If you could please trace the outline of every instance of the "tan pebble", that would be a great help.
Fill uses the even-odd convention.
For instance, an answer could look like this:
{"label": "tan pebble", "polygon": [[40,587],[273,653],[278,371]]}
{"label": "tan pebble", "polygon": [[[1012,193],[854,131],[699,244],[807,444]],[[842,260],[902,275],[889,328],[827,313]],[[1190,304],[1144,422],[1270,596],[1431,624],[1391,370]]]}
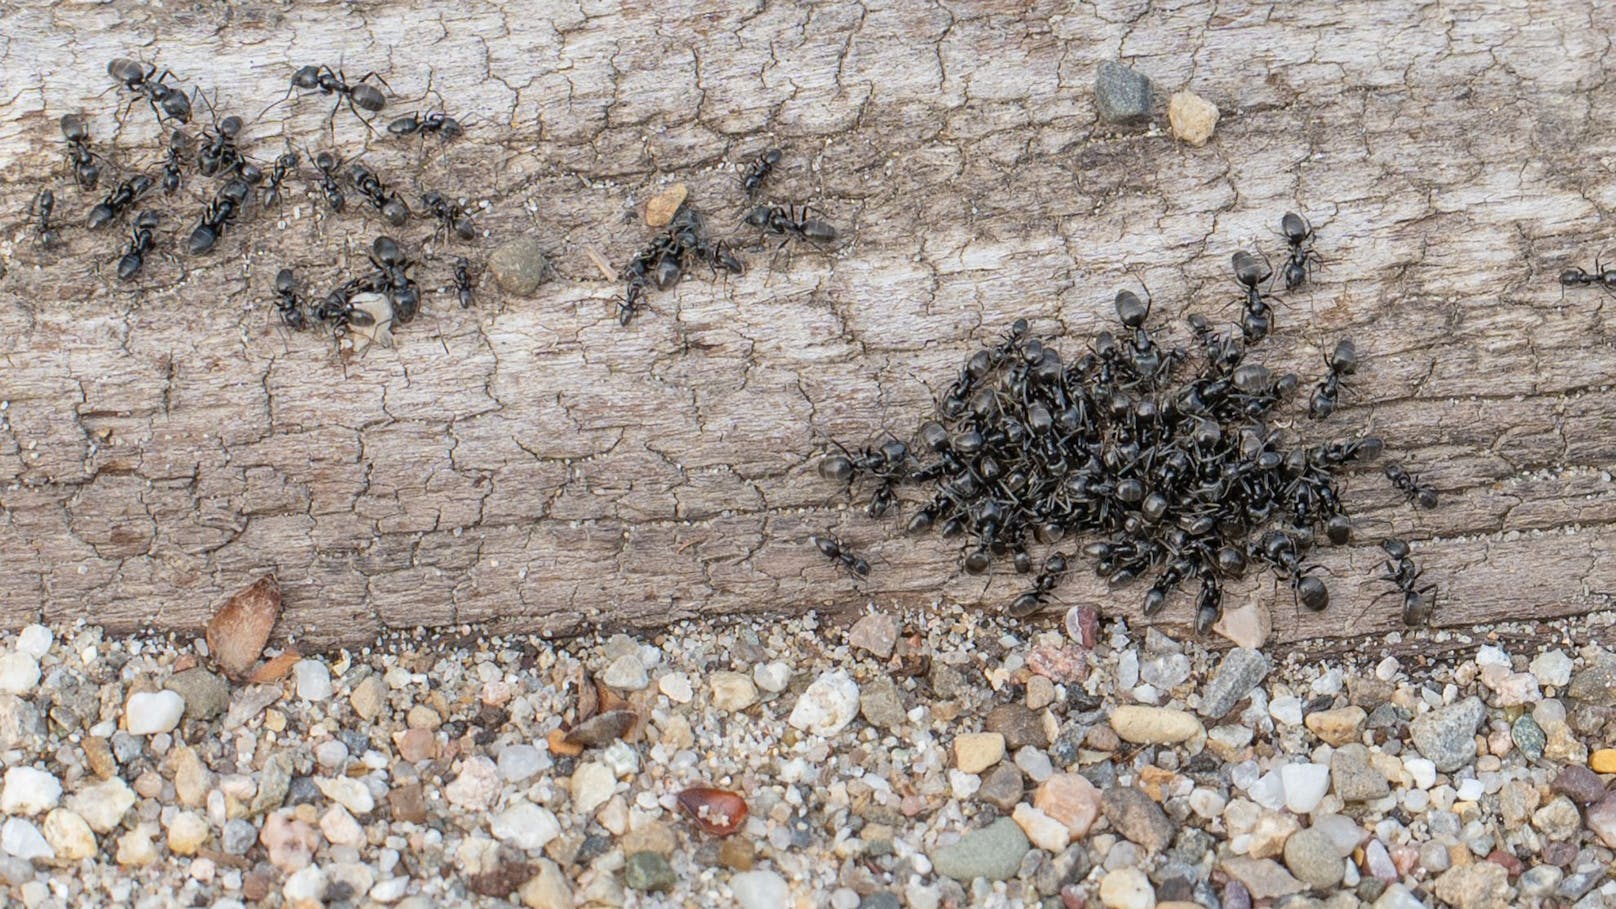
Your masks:
{"label": "tan pebble", "polygon": [[746,871],[752,868],[755,862],[755,848],[750,841],[740,837],[728,837],[720,844],[718,857],[721,864],[730,869],[740,871]]}
{"label": "tan pebble", "polygon": [[87,764],[95,776],[103,780],[109,779],[117,773],[117,764],[111,752],[107,738],[93,737],[84,738],[81,744],[85,754]]}
{"label": "tan pebble", "polygon": [[1086,778],[1077,774],[1058,773],[1052,776],[1038,787],[1034,795],[1034,806],[1066,825],[1073,839],[1082,839],[1090,830],[1101,812],[1101,800],[1099,790]]}
{"label": "tan pebble", "polygon": [[1023,803],[1015,806],[1011,817],[1036,847],[1054,853],[1064,850],[1070,841],[1070,831],[1065,824],[1051,817],[1039,809]]}
{"label": "tan pebble", "polygon": [[1005,754],[1005,739],[1001,733],[991,732],[989,733],[967,733],[957,736],[953,745],[956,767],[966,773],[978,773],[999,762]]}
{"label": "tan pebble", "polygon": [[567,877],[556,863],[547,859],[537,859],[537,873],[519,888],[518,895],[526,909],[571,909],[574,905],[574,898]]}
{"label": "tan pebble", "polygon": [[1367,715],[1361,707],[1354,706],[1315,712],[1306,715],[1304,720],[1306,727],[1327,744],[1336,747],[1355,741],[1360,737]]}
{"label": "tan pebble", "polygon": [[1172,94],[1168,106],[1168,117],[1171,130],[1176,138],[1194,147],[1203,147],[1212,136],[1220,115],[1219,109],[1213,104],[1186,90]]}
{"label": "tan pebble", "polygon": [[205,819],[193,812],[180,812],[168,823],[167,843],[170,850],[178,855],[194,855],[207,840],[210,834],[210,828]]}
{"label": "tan pebble", "polygon": [[1028,708],[1034,710],[1041,710],[1054,702],[1056,695],[1055,683],[1046,677],[1039,675],[1034,675],[1026,682],[1026,703]]}
{"label": "tan pebble", "polygon": [[648,199],[645,208],[645,220],[647,225],[653,227],[663,227],[669,224],[687,197],[688,191],[684,183],[677,183]]}
{"label": "tan pebble", "polygon": [[57,860],[76,862],[97,854],[97,841],[87,822],[76,813],[67,809],[59,808],[52,811],[46,816],[43,827],[43,835],[55,851]]}
{"label": "tan pebble", "polygon": [[152,839],[152,830],[149,825],[142,824],[129,831],[119,838],[116,853],[116,860],[118,864],[128,867],[136,867],[148,865],[156,861],[158,857],[157,851]]}
{"label": "tan pebble", "polygon": [[1605,774],[1616,773],[1616,749],[1607,748],[1594,751],[1589,759],[1589,767],[1596,772]]}
{"label": "tan pebble", "polygon": [[414,763],[431,759],[437,755],[437,741],[435,735],[426,729],[414,728],[396,733],[394,740],[400,757],[407,762]]}
{"label": "tan pebble", "polygon": [[1109,719],[1111,728],[1122,740],[1137,744],[1173,744],[1189,740],[1205,732],[1199,720],[1187,712],[1172,709],[1132,705],[1124,705],[1115,709]]}
{"label": "tan pebble", "polygon": [[678,845],[675,833],[668,825],[657,822],[651,822],[638,829],[630,831],[623,837],[618,845],[626,855],[638,852],[652,852],[666,857],[672,855]]}
{"label": "tan pebble", "polygon": [[418,704],[409,708],[406,715],[406,725],[413,729],[436,730],[442,723],[442,718],[439,712],[430,707]]}
{"label": "tan pebble", "polygon": [[284,731],[286,727],[286,718],[285,714],[278,710],[272,709],[266,709],[264,716],[264,727],[270,731],[279,732]]}

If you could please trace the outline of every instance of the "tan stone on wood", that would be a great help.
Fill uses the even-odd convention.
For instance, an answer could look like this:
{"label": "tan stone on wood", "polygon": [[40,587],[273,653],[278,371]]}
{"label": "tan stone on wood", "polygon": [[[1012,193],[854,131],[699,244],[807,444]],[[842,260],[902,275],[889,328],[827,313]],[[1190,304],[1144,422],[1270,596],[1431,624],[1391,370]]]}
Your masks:
{"label": "tan stone on wood", "polygon": [[[280,630],[326,645],[417,624],[565,634],[598,625],[645,627],[692,615],[1010,600],[1026,581],[1000,570],[987,588],[958,572],[958,546],[849,513],[807,456],[833,438],[856,444],[911,427],[968,353],[1022,315],[1072,354],[1110,318],[1111,294],[1143,280],[1155,300],[1154,324],[1177,327],[1191,308],[1229,319],[1237,312],[1227,255],[1242,245],[1277,252],[1279,215],[1295,209],[1313,218],[1323,261],[1308,289],[1280,296],[1268,362],[1317,375],[1323,350],[1350,334],[1365,358],[1333,422],[1308,433],[1372,429],[1442,492],[1441,509],[1414,513],[1373,473],[1349,484],[1365,541],[1325,555],[1333,606],[1312,615],[1265,579],[1229,585],[1228,599],[1273,601],[1277,641],[1397,628],[1397,605],[1377,580],[1379,535],[1406,534],[1440,593],[1438,623],[1564,615],[1606,606],[1616,585],[1612,300],[1597,288],[1561,292],[1553,276],[1608,246],[1610,136],[1598,114],[1616,106],[1599,35],[1590,3],[1555,0],[1507,16],[1441,6],[1182,8],[1167,17],[1144,7],[806,4],[717,11],[694,3],[596,10],[378,3],[363,8],[21,4],[7,13],[0,112],[0,478],[0,620],[11,626],[38,619],[197,631],[232,593],[272,570],[286,597]],[[433,87],[470,131],[456,144],[370,136],[342,109],[335,136],[412,198],[428,188],[468,197],[486,241],[422,250],[428,221],[395,233],[422,259],[423,314],[384,347],[344,365],[321,335],[284,332],[270,307],[275,269],[290,265],[316,294],[358,269],[380,223],[351,193],[349,213],[331,218],[294,176],[282,209],[252,215],[203,259],[180,251],[211,186],[196,176],[173,201],[137,282],[115,280],[120,228],[91,236],[77,225],[93,201],[67,178],[57,117],[82,109],[103,152],[116,132],[107,60],[136,53],[217,94],[222,109],[249,117],[282,95],[296,65],[339,61],[351,78],[376,69],[403,98]],[[787,153],[762,195],[816,206],[848,238],[834,251],[749,249],[750,273],[718,283],[696,273],[623,329],[590,248],[618,267],[649,238],[639,206],[672,180],[711,221],[749,246],[738,169],[770,145]],[[1192,153],[1165,130],[1102,128],[1093,110],[1094,67],[1118,56],[1162,86],[1189,85],[1224,108],[1215,137]],[[453,254],[479,255],[524,230],[543,238],[557,275],[528,299],[507,299],[487,280],[469,311],[445,293]],[[319,148],[329,98],[293,98],[247,129],[247,148],[267,161],[291,138]],[[159,159],[152,114],[138,102],[125,119],[108,171]],[[1090,601],[1136,618],[1142,589],[1113,593],[1076,570],[1051,607]],[[42,252],[21,216],[50,174],[64,245]],[[806,542],[829,529],[872,560],[870,580],[856,584]],[[1190,610],[1180,596],[1158,620],[1183,627]]]}

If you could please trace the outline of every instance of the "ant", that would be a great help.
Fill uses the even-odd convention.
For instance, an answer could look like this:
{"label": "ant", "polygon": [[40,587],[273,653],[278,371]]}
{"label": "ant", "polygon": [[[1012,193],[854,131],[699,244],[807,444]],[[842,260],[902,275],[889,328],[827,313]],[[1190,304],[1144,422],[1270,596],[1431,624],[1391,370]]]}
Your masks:
{"label": "ant", "polygon": [[1355,346],[1350,339],[1343,339],[1337,343],[1332,353],[1324,358],[1330,371],[1319,384],[1309,402],[1309,416],[1314,419],[1327,419],[1336,408],[1343,379],[1355,372],[1358,365],[1358,358]]}
{"label": "ant", "polygon": [[423,114],[411,113],[393,120],[386,128],[389,133],[396,136],[435,133],[447,141],[458,138],[464,134],[464,129],[459,121],[445,112],[435,111]]}
{"label": "ant", "polygon": [[1288,211],[1281,219],[1281,230],[1289,247],[1288,260],[1283,271],[1286,289],[1291,290],[1301,286],[1309,278],[1309,267],[1320,258],[1312,248],[1311,242],[1315,235],[1313,226],[1304,216]]}
{"label": "ant", "polygon": [[1616,268],[1606,269],[1601,264],[1597,256],[1591,273],[1579,267],[1570,268],[1560,273],[1559,282],[1563,288],[1598,285],[1609,291],[1616,292]]}
{"label": "ant", "polygon": [[240,213],[250,193],[250,185],[242,178],[233,178],[222,187],[204,210],[188,241],[188,249],[191,255],[199,255],[209,251],[223,234],[225,229]]}
{"label": "ant", "polygon": [[260,189],[260,203],[262,207],[268,207],[279,203],[281,199],[282,185],[288,173],[295,171],[300,161],[297,152],[288,150],[276,159],[268,176],[268,182]]}
{"label": "ant", "polygon": [[36,229],[41,247],[49,248],[55,245],[60,239],[58,232],[51,226],[50,221],[55,202],[54,193],[48,188],[39,192],[30,206],[29,215],[36,219]]}
{"label": "ant", "polygon": [[1427,595],[1435,590],[1435,584],[1422,587],[1415,586],[1424,572],[1412,562],[1410,547],[1405,541],[1393,538],[1382,541],[1381,545],[1388,557],[1385,565],[1386,571],[1382,578],[1396,586],[1397,590],[1387,593],[1401,593],[1403,597],[1402,619],[1405,625],[1412,627],[1427,624],[1434,610],[1436,598]]}
{"label": "ant", "polygon": [[218,120],[212,104],[208,102],[210,112],[214,117],[214,132],[202,132],[202,145],[197,154],[198,171],[204,176],[229,175],[241,168],[245,162],[236,143],[236,139],[245,125],[240,117],[232,115]]}
{"label": "ant", "polygon": [[748,198],[754,197],[764,181],[778,164],[782,160],[783,154],[779,148],[770,148],[757,157],[749,166],[742,178],[742,187]]}
{"label": "ant", "polygon": [[73,167],[75,178],[81,189],[92,189],[97,185],[101,169],[95,162],[96,156],[89,148],[89,131],[83,117],[77,114],[64,114],[60,120],[60,128],[68,144],[68,157]]}
{"label": "ant", "polygon": [[785,236],[788,240],[793,236],[821,243],[835,242],[839,236],[836,228],[824,221],[808,217],[811,211],[808,205],[796,206],[758,205],[746,216],[745,222],[768,232]]}
{"label": "ant", "polygon": [[91,209],[87,219],[87,226],[93,230],[101,228],[112,221],[150,189],[153,184],[152,178],[143,175],[137,175],[121,183],[99,203]]}
{"label": "ant", "polygon": [[373,131],[368,119],[359,114],[360,110],[376,113],[385,107],[386,99],[381,90],[367,83],[369,79],[374,78],[386,85],[385,79],[372,71],[351,84],[341,70],[334,70],[327,65],[304,65],[294,72],[285,100],[295,90],[316,91],[337,97],[327,123],[332,121],[338,108],[345,102],[357,118]]}
{"label": "ant", "polygon": [[1428,510],[1435,508],[1438,503],[1438,495],[1434,486],[1421,481],[1418,475],[1411,474],[1399,464],[1388,464],[1385,468],[1385,474],[1395,487],[1404,494],[1408,502]]}
{"label": "ant", "polygon": [[189,149],[189,138],[180,128],[174,128],[170,134],[165,159],[162,186],[165,195],[171,195],[181,187],[183,179],[184,156]]}
{"label": "ant", "polygon": [[1232,265],[1238,283],[1245,288],[1246,298],[1241,319],[1242,331],[1247,341],[1253,343],[1263,340],[1272,327],[1271,312],[1258,286],[1272,276],[1272,267],[1246,251],[1239,251],[1232,255]]}
{"label": "ant", "polygon": [[455,259],[454,272],[454,282],[460,304],[463,308],[469,308],[474,302],[473,290],[475,285],[471,274],[469,260],[462,256]]}
{"label": "ant", "polygon": [[342,212],[345,207],[345,196],[336,180],[336,174],[341,162],[333,152],[323,151],[311,158],[320,175],[319,186],[328,204],[333,212]]}
{"label": "ant", "polygon": [[121,280],[130,280],[139,272],[144,263],[144,254],[152,249],[154,238],[153,232],[159,223],[159,215],[156,211],[144,210],[137,216],[131,233],[130,244],[118,264],[118,275]]}
{"label": "ant", "polygon": [[412,321],[418,309],[419,295],[413,280],[408,277],[407,270],[415,263],[406,257],[396,241],[385,235],[379,235],[373,242],[370,256],[372,263],[376,265],[381,282],[381,286],[393,308],[396,321],[402,324]]}
{"label": "ant", "polygon": [[838,561],[853,575],[861,579],[867,577],[870,567],[867,560],[848,550],[843,543],[833,536],[811,536],[810,540],[827,558]]}
{"label": "ant", "polygon": [[191,118],[191,105],[189,99],[183,91],[165,82],[171,73],[165,69],[159,76],[155,64],[145,64],[126,58],[115,58],[107,64],[107,73],[130,91],[145,97],[160,122],[166,117],[187,125]]}
{"label": "ant", "polygon": [[303,331],[309,326],[304,312],[305,300],[297,293],[294,272],[289,268],[283,268],[278,271],[275,281],[275,289],[277,296],[276,305],[283,323],[295,331]]}
{"label": "ant", "polygon": [[464,209],[459,203],[450,201],[439,192],[430,192],[422,195],[422,203],[439,222],[439,231],[446,233],[451,232],[465,240],[473,240],[476,235],[475,225],[471,222]]}
{"label": "ant", "polygon": [[364,164],[355,162],[350,168],[350,177],[356,187],[384,217],[391,225],[400,226],[407,222],[410,212],[407,206],[395,191],[382,182],[377,175]]}
{"label": "ant", "polygon": [[1059,552],[1054,552],[1047,557],[1041,571],[1036,577],[1032,588],[1012,601],[1007,608],[1007,613],[1016,618],[1024,618],[1038,611],[1044,604],[1052,590],[1059,584],[1068,568],[1068,556]]}

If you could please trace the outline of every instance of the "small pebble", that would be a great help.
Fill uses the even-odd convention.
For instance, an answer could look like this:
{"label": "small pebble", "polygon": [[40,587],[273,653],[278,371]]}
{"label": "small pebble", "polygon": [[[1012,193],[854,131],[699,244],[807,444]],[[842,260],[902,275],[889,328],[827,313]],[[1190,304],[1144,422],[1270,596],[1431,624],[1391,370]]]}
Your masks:
{"label": "small pebble", "polygon": [[36,687],[40,679],[40,669],[36,658],[28,652],[14,652],[0,655],[0,692],[15,694],[27,694]]}
{"label": "small pebble", "polygon": [[790,905],[790,891],[784,879],[774,871],[766,870],[740,872],[730,877],[730,887],[738,905],[744,909],[776,909]]}
{"label": "small pebble", "polygon": [[1142,870],[1126,866],[1107,873],[1100,881],[1099,894],[1102,905],[1110,909],[1154,909],[1157,905],[1155,890]]}
{"label": "small pebble", "polygon": [[542,244],[535,236],[523,235],[514,238],[495,248],[489,255],[487,261],[488,271],[502,290],[515,296],[527,296],[532,294],[549,275],[550,265]]}
{"label": "small pebble", "polygon": [[302,659],[293,666],[292,673],[296,686],[298,697],[306,701],[315,702],[322,702],[330,699],[333,693],[333,684],[329,668],[322,662],[312,659]]}
{"label": "small pebble", "polygon": [[1168,110],[1169,125],[1174,137],[1194,147],[1203,147],[1212,136],[1220,115],[1218,107],[1186,89],[1173,94],[1169,99]]}
{"label": "small pebble", "polygon": [[792,727],[818,735],[829,736],[836,734],[857,716],[859,689],[855,682],[842,670],[833,670],[822,675],[809,686],[797,702],[787,720]]}
{"label": "small pebble", "polygon": [[7,770],[4,776],[3,790],[0,790],[0,810],[9,815],[31,816],[43,813],[57,806],[62,793],[62,784],[52,773],[25,766],[17,766]]}
{"label": "small pebble", "polygon": [[168,690],[156,692],[138,692],[130,695],[125,710],[125,729],[131,736],[146,736],[169,732],[179,724],[185,709],[185,702],[179,694]]}
{"label": "small pebble", "polygon": [[1110,726],[1122,740],[1138,744],[1174,744],[1188,740],[1204,732],[1202,725],[1193,715],[1182,711],[1165,708],[1130,705],[1125,705],[1115,709],[1109,719]]}
{"label": "small pebble", "polygon": [[1099,67],[1096,80],[1096,106],[1101,119],[1110,123],[1129,123],[1145,118],[1149,113],[1152,100],[1151,83],[1147,77],[1116,61],[1103,61]]}

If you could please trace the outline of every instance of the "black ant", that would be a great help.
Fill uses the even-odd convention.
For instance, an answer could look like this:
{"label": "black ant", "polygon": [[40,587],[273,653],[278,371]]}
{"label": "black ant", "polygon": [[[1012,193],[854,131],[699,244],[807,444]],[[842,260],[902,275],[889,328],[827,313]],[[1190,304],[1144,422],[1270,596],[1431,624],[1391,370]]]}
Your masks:
{"label": "black ant", "polygon": [[250,185],[243,179],[231,178],[216,194],[214,198],[204,210],[188,241],[188,249],[191,255],[200,255],[209,251],[223,234],[228,224],[238,217],[250,193]]}
{"label": "black ant", "polygon": [[1343,379],[1356,371],[1358,359],[1354,343],[1349,339],[1343,339],[1337,343],[1332,353],[1325,357],[1329,372],[1320,383],[1311,398],[1309,406],[1309,414],[1314,419],[1327,419],[1336,408]]}
{"label": "black ant", "polygon": [[311,158],[319,174],[319,186],[332,212],[342,212],[345,207],[345,196],[335,177],[341,162],[333,152],[323,151]]}
{"label": "black ant", "polygon": [[29,214],[36,221],[35,226],[40,245],[46,248],[54,246],[60,239],[58,232],[50,223],[55,201],[54,193],[48,188],[40,191],[31,204]]}
{"label": "black ant", "polygon": [[1245,288],[1246,296],[1241,321],[1242,331],[1247,341],[1254,343],[1264,339],[1272,326],[1271,311],[1261,294],[1260,285],[1272,276],[1272,267],[1246,251],[1239,251],[1232,255],[1232,265],[1238,283]]}
{"label": "black ant", "polygon": [[810,540],[827,558],[838,561],[852,574],[859,578],[867,577],[870,567],[866,559],[851,552],[837,538],[830,536],[811,536]]}
{"label": "black ant", "polygon": [[410,212],[407,206],[399,195],[380,180],[378,176],[365,165],[357,162],[350,166],[350,176],[355,186],[392,226],[400,226],[407,222]]}
{"label": "black ant", "polygon": [[304,310],[305,303],[302,297],[297,293],[294,272],[289,268],[283,268],[278,271],[275,281],[275,289],[277,296],[276,307],[284,324],[296,331],[303,331],[309,326]]}
{"label": "black ant", "polygon": [[64,114],[60,120],[60,128],[68,144],[68,157],[72,165],[75,178],[80,187],[87,190],[96,187],[101,169],[95,162],[97,157],[89,148],[89,131],[83,117],[77,114]]}
{"label": "black ant", "polygon": [[821,243],[835,242],[839,236],[836,228],[824,221],[808,217],[811,211],[808,206],[758,205],[745,218],[746,223],[772,233],[783,235],[788,239],[793,236]]}
{"label": "black ant", "polygon": [[160,121],[167,117],[178,121],[183,124],[189,123],[191,116],[191,102],[184,92],[166,82],[171,73],[165,69],[159,76],[155,64],[145,64],[126,58],[115,58],[107,64],[107,73],[129,90],[145,97]]}
{"label": "black ant", "polygon": [[1388,557],[1385,565],[1386,571],[1382,579],[1391,582],[1403,596],[1402,619],[1405,625],[1412,627],[1427,624],[1434,610],[1436,598],[1428,595],[1435,590],[1435,584],[1422,587],[1415,586],[1424,572],[1412,562],[1410,547],[1405,541],[1393,538],[1385,540],[1381,544]]}
{"label": "black ant", "polygon": [[296,170],[300,160],[297,152],[288,150],[276,159],[268,176],[268,181],[260,190],[260,204],[264,207],[278,204],[281,200],[282,186],[287,174]]}
{"label": "black ant", "polygon": [[781,160],[783,155],[781,150],[777,148],[770,148],[755,159],[749,166],[742,178],[742,187],[748,198],[754,197],[764,181]]}
{"label": "black ant", "polygon": [[401,324],[412,321],[418,309],[419,295],[415,284],[406,271],[415,263],[406,257],[396,241],[386,235],[379,235],[373,242],[370,256],[372,263],[376,265],[381,279],[381,286],[393,308],[395,320]]}
{"label": "black ant", "polygon": [[245,125],[240,117],[233,115],[218,119],[210,101],[209,110],[214,116],[214,131],[203,131],[201,138],[202,144],[197,153],[198,170],[203,176],[229,175],[241,168],[245,162],[235,141]]}
{"label": "black ant", "polygon": [[357,118],[373,131],[368,119],[359,114],[360,110],[376,113],[386,107],[386,98],[380,89],[367,83],[369,79],[374,78],[386,85],[385,79],[372,71],[351,84],[341,70],[334,70],[327,65],[305,65],[295,71],[286,98],[295,90],[316,91],[337,97],[327,123],[333,120],[337,109],[345,102]]}
{"label": "black ant", "polygon": [[1562,287],[1600,286],[1609,291],[1616,292],[1616,268],[1605,269],[1596,256],[1593,272],[1588,272],[1578,266],[1560,272],[1559,281]]}
{"label": "black ant", "polygon": [[1012,601],[1007,608],[1007,613],[1016,618],[1027,617],[1038,611],[1044,604],[1052,590],[1059,584],[1068,568],[1068,556],[1059,552],[1054,552],[1047,557],[1041,571],[1036,577],[1032,588]]}
{"label": "black ant", "polygon": [[396,136],[436,133],[446,141],[458,138],[464,134],[464,128],[458,120],[444,112],[435,111],[423,114],[411,113],[393,120],[386,128],[389,133]]}
{"label": "black ant", "polygon": [[462,256],[455,259],[454,270],[454,282],[460,304],[463,308],[469,308],[474,302],[474,284],[468,259]]}
{"label": "black ant", "polygon": [[181,187],[183,180],[184,157],[190,147],[189,137],[179,128],[174,128],[170,133],[164,166],[164,171],[161,183],[165,195],[170,195]]}
{"label": "black ant", "polygon": [[439,222],[439,231],[451,232],[465,240],[473,240],[476,235],[475,226],[459,203],[450,201],[439,192],[430,192],[422,195],[422,203]]}
{"label": "black ant", "polygon": [[118,275],[121,280],[130,280],[140,271],[144,262],[144,256],[152,247],[154,239],[153,233],[159,222],[159,214],[151,210],[144,210],[137,216],[131,233],[130,244],[118,264]]}
{"label": "black ant", "polygon": [[112,221],[150,189],[154,183],[151,178],[142,174],[126,180],[112,191],[99,203],[91,209],[87,219],[87,226],[92,230],[101,228]]}
{"label": "black ant", "polygon": [[1404,494],[1408,502],[1425,509],[1434,509],[1438,503],[1438,493],[1434,486],[1421,481],[1418,476],[1410,473],[1399,464],[1388,464],[1385,468],[1385,474],[1395,487]]}
{"label": "black ant", "polygon": [[1313,226],[1305,217],[1293,212],[1288,212],[1281,218],[1281,230],[1289,247],[1288,260],[1283,271],[1286,290],[1296,289],[1306,282],[1311,264],[1320,258],[1310,244],[1315,235]]}

